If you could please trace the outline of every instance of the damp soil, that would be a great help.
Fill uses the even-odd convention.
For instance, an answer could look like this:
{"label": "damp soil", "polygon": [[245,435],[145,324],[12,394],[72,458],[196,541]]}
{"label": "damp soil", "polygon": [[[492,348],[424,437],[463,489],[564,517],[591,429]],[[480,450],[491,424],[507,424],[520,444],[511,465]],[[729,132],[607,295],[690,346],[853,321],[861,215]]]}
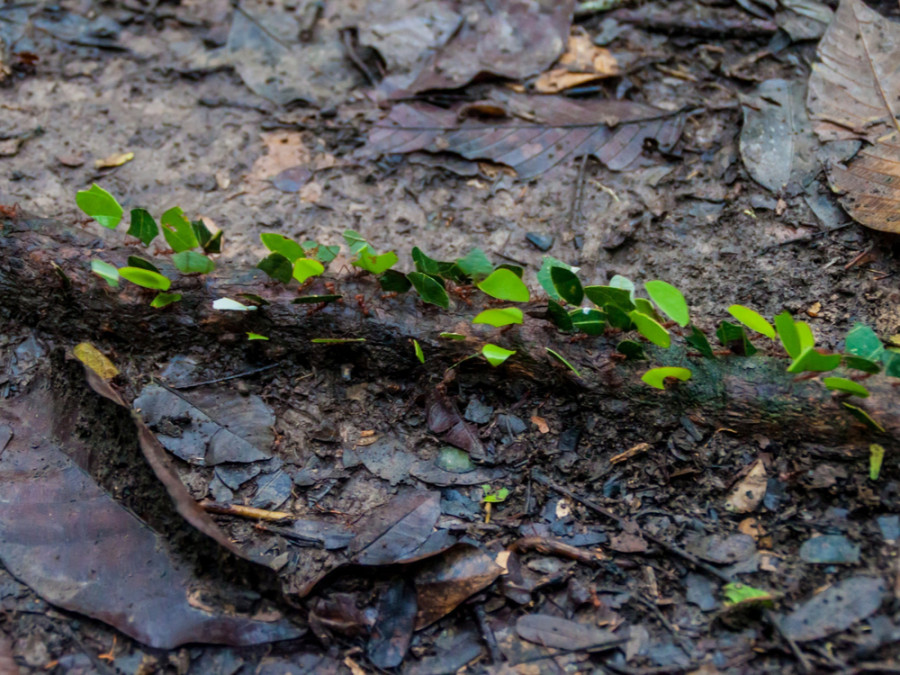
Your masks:
{"label": "damp soil", "polygon": [[[204,48],[224,15],[219,3],[180,3],[165,12],[133,12],[124,4],[62,3],[61,11],[110,13],[127,26],[126,52],[79,46],[40,34],[34,43],[40,60],[0,90],[0,138],[35,132],[11,155],[0,157],[0,203],[69,224],[82,222],[73,194],[96,180],[126,204],[161,211],[174,205],[211,220],[226,232],[225,260],[243,264],[262,258],[261,231],[337,245],[348,227],[405,261],[413,245],[445,260],[481,246],[492,258],[524,265],[532,288],[543,254],[526,236],[553,241],[546,253],[579,267],[584,280],[602,284],[614,275],[670,281],[685,293],[701,328],[712,329],[734,302],[765,313],[806,313],[823,347],[835,349],[854,322],[862,321],[884,336],[900,332],[897,240],[851,223],[827,233],[799,194],[772,194],[749,179],[739,157],[740,95],[765,78],[807,78],[815,46],[794,44],[780,58],[755,60],[738,78],[722,76],[720,68],[765,47],[763,40],[646,35],[662,68],[646,67],[622,80],[630,97],[659,107],[694,109],[675,154],[647,150],[655,165],[629,172],[614,172],[591,160],[561,165],[525,184],[498,167],[418,154],[361,162],[354,155],[380,111],[364,94],[362,76],[346,63],[360,90],[330,107],[277,106],[251,93],[231,69],[198,69],[185,55]],[[632,626],[633,660],[610,662],[613,672],[802,672],[789,644],[760,615],[736,622],[705,602],[711,592],[683,559],[653,546],[643,551],[590,509],[531,479],[533,469],[680,546],[716,535],[751,534],[758,550],[739,571],[743,583],[776,590],[783,608],[795,607],[824,586],[855,574],[895,579],[897,547],[878,519],[900,512],[900,465],[887,457],[878,482],[869,481],[869,449],[699,426],[691,418],[621,417],[585,406],[577,391],[515,376],[500,378],[468,363],[447,383],[435,372],[383,377],[369,363],[301,361],[271,345],[224,342],[116,346],[115,356],[133,397],[155,376],[198,382],[277,364],[265,371],[207,386],[233,397],[259,396],[276,414],[274,456],[256,477],[230,492],[234,503],[252,503],[267,476],[282,470],[292,478],[288,495],[272,507],[308,518],[330,517],[351,523],[405,489],[440,489],[449,506],[440,523],[458,536],[495,550],[533,533],[590,543],[604,558],[592,566],[535,551],[521,554],[522,564],[544,580],[526,603],[491,586],[444,619],[416,633],[402,670],[411,672],[430,656],[452,663],[451,637],[485,635],[475,618],[482,611],[492,632],[505,636],[523,613],[541,612],[606,627]],[[266,589],[242,561],[226,555],[186,525],[143,460],[129,415],[86,389],[77,369],[58,354],[73,345],[6,316],[0,325],[0,396],[16,396],[41,371],[51,372],[62,403],[79,410],[74,432],[92,447],[91,475],[105,490],[167,537],[171,546],[203,579],[250,586],[301,619],[322,600],[346,593],[362,608],[372,607],[397,569],[324,575],[338,559],[231,517],[214,518],[238,545],[282,559],[281,585]],[[349,672],[349,662],[369,673],[364,639],[352,631],[311,631],[300,640],[253,648],[194,646],[168,651],[148,649],[92,619],[52,607],[0,567],[0,622],[21,672],[182,673]],[[501,472],[493,483],[512,492],[485,523],[481,485],[437,487],[409,474],[410,465],[434,460],[447,445],[428,425],[428,400],[439,384],[458,409],[491,408],[474,427]],[[894,663],[898,604],[892,591],[873,625],[863,623],[804,649],[817,669],[839,670],[859,662]],[[724,510],[724,499],[759,459],[767,466],[769,494],[758,512],[736,516]],[[801,561],[800,545],[815,534],[840,534],[860,546],[858,563],[824,565]],[[282,192],[266,180],[282,145],[302,154],[316,168],[303,194]],[[504,643],[504,657],[520,656],[516,672],[548,672],[543,667],[602,672],[608,653],[573,652],[527,669],[534,659]],[[216,470],[179,461],[178,472],[193,498],[209,498]],[[94,161],[119,152],[135,152],[135,159],[115,169],[94,169]],[[466,672],[501,672],[485,650]],[[290,579],[321,577],[311,594],[301,598]],[[382,444],[390,449],[372,459],[365,450]],[[672,71],[696,73],[696,78],[677,79]]]}

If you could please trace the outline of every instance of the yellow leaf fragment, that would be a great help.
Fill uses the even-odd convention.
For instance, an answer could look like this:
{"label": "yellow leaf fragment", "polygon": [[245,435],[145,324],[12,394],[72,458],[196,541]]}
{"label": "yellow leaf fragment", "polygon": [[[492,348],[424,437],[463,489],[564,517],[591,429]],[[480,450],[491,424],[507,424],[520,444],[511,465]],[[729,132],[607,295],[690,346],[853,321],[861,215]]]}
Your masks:
{"label": "yellow leaf fragment", "polygon": [[115,153],[103,159],[95,160],[95,168],[99,169],[108,168],[112,168],[120,166],[134,159],[135,155],[133,152],[128,152],[124,153]]}
{"label": "yellow leaf fragment", "polygon": [[111,361],[101,352],[91,344],[86,341],[77,345],[73,350],[75,357],[104,380],[109,381],[118,375],[119,371]]}

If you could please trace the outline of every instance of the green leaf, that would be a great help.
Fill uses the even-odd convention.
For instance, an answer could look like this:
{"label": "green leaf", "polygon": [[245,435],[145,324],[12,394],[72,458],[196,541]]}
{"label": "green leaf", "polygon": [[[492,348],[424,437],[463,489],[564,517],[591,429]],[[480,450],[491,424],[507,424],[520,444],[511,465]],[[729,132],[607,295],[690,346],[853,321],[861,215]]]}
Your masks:
{"label": "green leaf", "polygon": [[881,369],[880,364],[862,357],[849,355],[844,355],[844,364],[849,368],[872,374],[877,374]]}
{"label": "green leaf", "polygon": [[771,606],[774,602],[774,597],[772,593],[763,589],[759,589],[737,582],[727,584],[723,587],[724,603],[726,607],[731,607],[740,604],[759,603]]}
{"label": "green leaf", "polygon": [[[557,291],[552,278],[552,269],[557,268],[566,270],[574,274],[578,272],[580,268],[571,266],[556,258],[551,256],[544,256],[541,267],[537,273],[537,280],[548,296],[550,298],[558,302],[562,299]],[[521,274],[517,275],[521,278]]]}
{"label": "green leaf", "polygon": [[800,339],[795,322],[788,311],[784,311],[776,316],[774,320],[779,338],[785,350],[792,359],[796,359],[803,350],[801,347]]}
{"label": "green leaf", "polygon": [[834,391],[839,391],[865,398],[870,396],[868,389],[858,382],[842,377],[825,377],[823,382],[827,389]]}
{"label": "green leaf", "polygon": [[260,296],[252,293],[244,292],[238,294],[239,296],[247,299],[254,303],[258,306],[263,306],[271,304],[266,300]]}
{"label": "green leaf", "polygon": [[340,247],[336,245],[332,246],[323,245],[313,240],[309,240],[302,243],[302,247],[306,257],[313,258],[326,265],[333,261],[340,251]]}
{"label": "green leaf", "polygon": [[615,349],[626,356],[626,360],[641,360],[646,359],[646,356],[644,348],[642,344],[636,341],[630,340],[621,340]]}
{"label": "green leaf", "polygon": [[449,297],[443,285],[427,274],[419,272],[410,272],[407,277],[424,302],[434,304],[445,309],[449,309]]}
{"label": "green leaf", "polygon": [[425,363],[425,357],[422,349],[419,343],[416,339],[413,339],[413,343],[415,355],[418,360],[423,364]]}
{"label": "green leaf", "polygon": [[524,267],[517,265],[508,263],[504,263],[499,265],[494,269],[504,269],[508,270],[512,272],[521,279],[524,277]]}
{"label": "green leaf", "polygon": [[681,367],[659,367],[650,370],[644,373],[641,378],[643,382],[653,387],[661,390],[665,389],[665,380],[668,378],[674,378],[682,381],[686,381],[690,379],[692,374],[689,369]]}
{"label": "green leaf", "polygon": [[199,244],[190,221],[184,216],[183,211],[180,207],[173,207],[165,212],[161,217],[161,224],[164,236],[167,242],[172,249],[176,253],[196,248]]}
{"label": "green leaf", "polygon": [[279,253],[272,253],[258,263],[257,268],[265,272],[268,276],[285,284],[289,284],[293,276],[293,264],[288,258]]}
{"label": "green leaf", "polygon": [[584,292],[581,284],[578,278],[573,272],[561,267],[552,267],[550,271],[551,279],[555,289],[560,297],[571,305],[580,306],[584,297]]}
{"label": "green leaf", "polygon": [[324,272],[324,266],[317,260],[305,258],[299,258],[294,262],[293,273],[293,277],[301,284],[305,283],[309,278],[320,275]]}
{"label": "green leaf", "polygon": [[223,231],[219,230],[203,245],[203,252],[209,254],[216,254],[221,253],[222,249],[223,235]]}
{"label": "green leaf", "polygon": [[204,274],[212,272],[215,268],[215,264],[209,257],[193,251],[184,251],[174,255],[172,259],[174,264],[178,270],[185,274],[199,273]]}
{"label": "green leaf", "polygon": [[618,306],[611,304],[604,305],[604,311],[606,315],[607,321],[611,327],[624,331],[632,330],[634,325],[627,312]]}
{"label": "green leaf", "polygon": [[293,264],[296,260],[306,257],[306,253],[301,245],[289,238],[277,233],[261,233],[260,238],[263,244],[273,253],[278,253],[288,260]]}
{"label": "green leaf", "polygon": [[690,321],[688,305],[681,291],[665,281],[656,280],[645,283],[645,288],[648,294],[664,314],[681,326],[686,327]]}
{"label": "green leaf", "polygon": [[145,246],[149,245],[158,234],[159,229],[155,221],[151,215],[147,210],[140,208],[131,210],[130,216],[130,225],[127,234],[138,238]]}
{"label": "green leaf", "polygon": [[264,341],[268,341],[269,339],[268,337],[261,334],[256,333],[252,332],[247,332],[247,337],[249,341],[260,340]]}
{"label": "green leaf", "polygon": [[478,248],[474,248],[465,257],[457,259],[456,266],[468,277],[476,281],[483,279],[490,275],[493,270],[493,266],[482,249]]}
{"label": "green leaf", "polygon": [[607,307],[614,306],[626,312],[634,310],[635,306],[631,299],[631,293],[626,289],[622,289],[609,286],[586,286],[584,291],[589,300],[599,307]]}
{"label": "green leaf", "polygon": [[486,278],[478,284],[478,288],[488,295],[495,298],[506,301],[519,302],[527,302],[530,298],[530,294],[527,288],[520,278],[510,271],[506,269],[497,269]]}
{"label": "green leaf", "polygon": [[842,405],[857,419],[868,427],[881,433],[885,432],[884,427],[869,415],[866,411],[859,407],[846,402],[842,402]]}
{"label": "green leaf", "polygon": [[482,353],[491,365],[496,367],[506,361],[511,356],[515,354],[516,350],[508,350],[490,343],[486,343],[482,348]]}
{"label": "green leaf", "polygon": [[869,476],[872,481],[878,480],[883,461],[885,450],[883,446],[876,444],[870,444],[870,467]]}
{"label": "green leaf", "polygon": [[473,319],[473,324],[487,324],[496,327],[500,327],[515,324],[523,324],[523,313],[520,309],[513,307],[507,308],[484,310]]}
{"label": "green leaf", "polygon": [[573,323],[571,317],[559,303],[551,299],[548,302],[548,314],[552,322],[560,329],[564,331],[569,331],[573,330]]}
{"label": "green leaf", "polygon": [[158,293],[150,303],[152,308],[162,308],[179,301],[182,299],[182,294],[178,293]]}
{"label": "green leaf", "polygon": [[312,343],[317,344],[337,344],[358,343],[365,342],[366,338],[316,338],[311,340]]}
{"label": "green leaf", "polygon": [[379,283],[383,291],[387,292],[404,293],[411,289],[412,284],[402,272],[390,269],[383,273],[379,278]]}
{"label": "green leaf", "polygon": [[221,311],[252,311],[257,309],[257,306],[245,305],[230,298],[224,297],[218,299],[213,302],[213,309]]}
{"label": "green leaf", "polygon": [[119,288],[119,273],[117,267],[98,259],[93,259],[91,262],[91,271],[105,280],[110,287]]}
{"label": "green leaf", "polygon": [[435,460],[435,465],[441,469],[452,473],[461,474],[473,471],[477,468],[468,453],[461,449],[450,446],[445,446],[440,449],[438,457]]}
{"label": "green leaf", "polygon": [[704,356],[708,358],[714,358],[714,352],[705,334],[695,326],[691,325],[692,333],[684,339],[686,342],[693,347]]}
{"label": "green leaf", "polygon": [[351,253],[355,255],[364,249],[368,247],[368,243],[366,239],[363,238],[361,234],[353,230],[347,229],[343,234],[343,236]]}
{"label": "green leaf", "polygon": [[455,341],[461,341],[466,339],[466,336],[458,333],[450,332],[442,332],[439,334],[439,338],[452,340]]}
{"label": "green leaf", "polygon": [[394,252],[388,252],[380,255],[376,255],[368,248],[360,252],[358,260],[352,262],[351,264],[376,275],[381,274],[389,269],[398,262],[398,255]]}
{"label": "green leaf", "polygon": [[741,305],[734,304],[729,307],[727,311],[737,320],[749,328],[774,340],[776,336],[775,330],[771,324],[761,315],[753,310]]}
{"label": "green leaf", "polygon": [[657,313],[655,308],[649,300],[642,298],[635,298],[633,301],[635,306],[635,310],[651,318],[661,324],[663,321],[662,317]]}
{"label": "green leaf", "polygon": [[848,333],[845,342],[846,351],[853,355],[862,357],[871,361],[880,361],[884,351],[884,347],[881,341],[871,328],[861,323],[857,322]]}
{"label": "green leaf", "polygon": [[502,488],[492,493],[489,485],[482,485],[482,491],[485,493],[482,502],[487,503],[497,503],[505,501],[509,494],[509,490],[506,488]]}
{"label": "green leaf", "polygon": [[205,248],[208,243],[212,240],[213,234],[202,220],[193,220],[195,221],[190,221],[193,232],[198,241],[200,246]]}
{"label": "green leaf", "polygon": [[292,304],[320,304],[333,302],[342,298],[342,295],[336,294],[326,294],[322,295],[310,295],[298,297],[292,301]]}
{"label": "green leaf", "polygon": [[156,272],[137,267],[123,267],[118,270],[120,276],[137,285],[145,288],[166,291],[170,288],[171,282],[168,278]]}
{"label": "green leaf", "polygon": [[577,377],[581,377],[580,372],[566,359],[560,354],[556,351],[550,348],[544,348],[548,353],[563,364],[573,372]]}
{"label": "green leaf", "polygon": [[411,253],[415,267],[418,272],[434,276],[441,276],[441,262],[431,258],[420,249],[414,246]]}
{"label": "green leaf", "polygon": [[574,329],[589,335],[599,335],[603,333],[606,327],[605,315],[600,310],[589,308],[580,308],[572,311],[569,315]]}
{"label": "green leaf", "polygon": [[743,327],[723,320],[716,332],[716,335],[722,345],[726,347],[735,353],[750,357],[758,351],[750,341]]}
{"label": "green leaf", "polygon": [[839,366],[841,361],[841,356],[837,354],[823,355],[816,351],[814,347],[807,347],[798,358],[794,360],[786,371],[790,373],[808,372],[806,371],[819,372],[825,372],[833,370]]}
{"label": "green leaf", "polygon": [[668,348],[671,343],[671,338],[669,332],[654,319],[634,309],[629,315],[640,334],[652,343],[663,348]]}
{"label": "green leaf", "polygon": [[886,349],[882,355],[882,360],[884,364],[884,370],[886,375],[893,377],[900,377],[900,353],[897,352],[891,349]]}
{"label": "green leaf", "polygon": [[128,266],[133,267],[137,267],[159,273],[161,272],[151,261],[141,257],[135,256],[129,256],[127,259]]}
{"label": "green leaf", "polygon": [[795,321],[795,329],[796,329],[800,345],[800,351],[801,353],[807,349],[815,346],[815,338],[812,330],[806,322],[802,321]]}
{"label": "green leaf", "polygon": [[89,190],[76,192],[76,203],[82,211],[103,226],[114,230],[121,221],[123,214],[123,209],[111,194],[96,184],[92,184]]}
{"label": "green leaf", "polygon": [[629,279],[620,275],[614,275],[610,280],[608,285],[611,287],[621,289],[628,291],[632,300],[634,300],[635,288],[635,284]]}

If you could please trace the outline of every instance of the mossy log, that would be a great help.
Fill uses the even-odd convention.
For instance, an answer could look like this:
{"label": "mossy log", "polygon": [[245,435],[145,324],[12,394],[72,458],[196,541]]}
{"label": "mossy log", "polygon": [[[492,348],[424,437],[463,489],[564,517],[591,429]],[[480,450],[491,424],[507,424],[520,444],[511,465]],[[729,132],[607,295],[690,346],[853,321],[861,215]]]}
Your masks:
{"label": "mossy log", "polygon": [[[353,363],[359,374],[408,378],[429,376],[438,381],[448,367],[477,352],[487,340],[518,352],[499,368],[476,367],[474,358],[460,367],[481,377],[526,378],[538,388],[561,397],[577,397],[582,405],[615,417],[628,427],[669,425],[683,415],[713,425],[770,434],[783,439],[852,442],[896,445],[900,439],[899,379],[876,375],[864,381],[872,396],[852,401],[885,428],[883,434],[872,430],[847,412],[846,398],[828,391],[820,381],[788,374],[784,355],[726,356],[709,359],[680,348],[652,352],[651,361],[620,361],[613,348],[621,336],[577,337],[562,333],[543,317],[545,306],[538,300],[525,307],[525,324],[504,329],[472,325],[471,319],[490,298],[453,288],[450,311],[423,303],[413,292],[388,298],[372,276],[344,268],[317,278],[302,290],[304,295],[340,293],[343,300],[325,305],[292,304],[298,291],[268,279],[260,270],[223,263],[210,276],[178,276],[171,267],[159,266],[174,280],[171,292],[183,293],[183,300],[160,310],[149,306],[154,293],[123,281],[121,289],[112,289],[91,271],[91,259],[96,258],[123,267],[129,255],[147,254],[122,243],[120,233],[98,238],[92,224],[83,229],[25,215],[0,220],[0,312],[64,344],[87,340],[137,354],[230,340],[240,349],[249,331],[269,336],[265,349],[316,365]],[[661,392],[640,382],[640,375],[653,365],[685,365],[693,371],[692,379]],[[244,294],[258,296],[270,303],[248,312],[213,310],[213,300],[227,296],[253,305]],[[314,344],[312,338],[365,338],[364,342],[330,345]],[[547,347],[561,353],[581,375],[577,376],[547,353]],[[442,331],[464,333],[466,340],[454,341],[438,337]],[[411,340],[420,342],[427,364],[418,363]]]}

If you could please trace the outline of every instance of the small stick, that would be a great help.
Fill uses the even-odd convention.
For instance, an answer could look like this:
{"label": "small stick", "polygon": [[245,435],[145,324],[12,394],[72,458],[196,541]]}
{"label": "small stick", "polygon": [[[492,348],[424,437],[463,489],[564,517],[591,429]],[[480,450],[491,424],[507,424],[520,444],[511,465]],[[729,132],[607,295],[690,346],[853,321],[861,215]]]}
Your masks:
{"label": "small stick", "polygon": [[198,502],[198,505],[207,512],[223,515],[228,515],[263,521],[276,522],[295,519],[293,514],[285,512],[272,511],[246,506],[224,504],[204,499]]}
{"label": "small stick", "polygon": [[270,370],[280,365],[279,363],[276,363],[258,368],[245,371],[231,375],[198,382],[171,386],[172,389],[179,390],[183,390],[222,382],[245,377]]}
{"label": "small stick", "polygon": [[493,664],[500,664],[503,660],[496,638],[492,630],[487,621],[485,611],[481,604],[477,604],[473,606],[473,611],[481,633],[486,644]]}
{"label": "small stick", "polygon": [[527,550],[535,550],[541,553],[556,555],[572,559],[586,564],[595,565],[606,558],[598,551],[587,551],[553,539],[537,536],[519,538],[506,548],[511,551],[520,552]]}
{"label": "small stick", "polygon": [[765,619],[773,626],[780,636],[787,644],[800,665],[803,672],[808,674],[813,672],[813,668],[805,654],[800,649],[796,642],[783,630],[781,625],[777,618],[771,610],[765,610]]}

